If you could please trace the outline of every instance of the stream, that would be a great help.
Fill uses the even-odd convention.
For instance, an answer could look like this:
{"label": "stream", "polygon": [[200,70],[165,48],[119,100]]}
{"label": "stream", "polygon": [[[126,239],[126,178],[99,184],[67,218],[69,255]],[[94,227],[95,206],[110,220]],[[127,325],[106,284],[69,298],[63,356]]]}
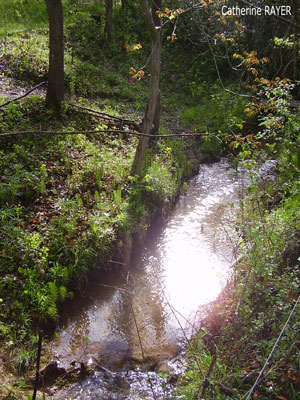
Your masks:
{"label": "stream", "polygon": [[180,355],[187,341],[197,330],[201,316],[201,307],[215,300],[225,286],[230,275],[230,267],[236,259],[233,220],[234,211],[232,205],[243,195],[246,173],[242,167],[234,169],[225,158],[216,163],[201,165],[198,174],[189,182],[186,193],[181,196],[163,229],[154,227],[150,229],[143,251],[127,272],[120,273],[121,267],[117,265],[110,274],[93,279],[88,285],[85,296],[72,301],[72,307],[65,308],[60,326],[52,346],[53,353],[60,366],[69,367],[72,362],[98,365],[98,372],[69,387],[55,393],[52,399],[117,399],[164,399],[174,397],[172,384],[156,372],[167,372],[176,377],[184,367]]}

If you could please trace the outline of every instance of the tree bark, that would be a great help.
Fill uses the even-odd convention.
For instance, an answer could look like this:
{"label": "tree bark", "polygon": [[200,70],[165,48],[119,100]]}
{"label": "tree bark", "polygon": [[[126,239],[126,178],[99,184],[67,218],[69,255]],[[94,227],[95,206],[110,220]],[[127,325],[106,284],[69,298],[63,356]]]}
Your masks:
{"label": "tree bark", "polygon": [[[161,38],[160,31],[156,28],[150,8],[147,0],[140,0],[140,3],[144,17],[151,39],[151,49],[152,53],[151,64],[151,68],[150,85],[148,102],[143,122],[142,133],[147,134],[152,134],[155,120],[157,125],[157,116],[159,116],[158,109],[160,90],[159,88],[160,84],[160,75],[161,53]],[[145,155],[149,142],[149,137],[143,137],[140,138],[135,155],[131,171],[131,175],[141,174]]]}
{"label": "tree bark", "polygon": [[49,55],[48,89],[47,90],[46,102],[49,107],[59,114],[61,107],[61,103],[64,99],[64,53],[63,30],[63,13],[61,0],[45,0],[49,17],[49,34],[50,38]]}
{"label": "tree bark", "polygon": [[[157,12],[161,10],[161,0],[151,0],[151,9],[153,21],[156,27],[160,26],[161,22],[159,16],[158,18]],[[153,128],[151,133],[154,134],[158,133],[160,122],[160,90],[159,88],[158,95],[153,122]],[[160,35],[161,37],[161,33],[160,31]]]}
{"label": "tree bark", "polygon": [[106,40],[109,42],[111,42],[112,38],[112,20],[113,4],[112,0],[107,0],[105,1],[106,9],[105,28],[104,30],[106,35]]}
{"label": "tree bark", "polygon": [[121,0],[122,14],[122,38],[121,36],[122,44],[122,51],[126,52],[125,51],[125,46],[124,48],[126,41],[126,16],[127,0]]}

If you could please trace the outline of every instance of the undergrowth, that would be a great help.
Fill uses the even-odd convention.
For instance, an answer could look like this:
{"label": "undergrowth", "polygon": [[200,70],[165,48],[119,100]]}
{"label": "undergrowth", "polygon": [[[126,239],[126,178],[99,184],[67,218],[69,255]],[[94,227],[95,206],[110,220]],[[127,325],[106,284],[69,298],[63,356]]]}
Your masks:
{"label": "undergrowth", "polygon": [[[2,131],[19,130],[67,130],[75,133],[67,135],[29,135],[0,138],[1,154],[0,172],[1,176],[0,195],[0,244],[1,248],[0,263],[0,300],[1,304],[0,319],[0,336],[2,344],[9,353],[17,369],[22,370],[31,364],[39,327],[47,326],[58,317],[60,303],[72,295],[81,279],[91,267],[106,268],[106,261],[114,246],[121,245],[120,233],[127,231],[135,232],[141,222],[169,207],[178,191],[182,181],[190,175],[193,167],[184,154],[185,143],[177,140],[160,141],[149,150],[143,175],[139,178],[131,178],[130,171],[137,140],[129,136],[97,134],[89,135],[76,134],[77,130],[105,128],[102,122],[95,118],[75,111],[65,103],[63,123],[55,121],[38,96],[33,96],[2,109],[0,124]],[[88,104],[96,109],[98,105]]]}
{"label": "undergrowth", "polygon": [[[203,388],[204,377],[208,377],[204,399],[244,399],[254,383],[292,310],[299,295],[300,278],[299,269],[300,254],[299,213],[300,194],[298,190],[293,196],[282,201],[281,205],[270,213],[266,212],[262,204],[253,197],[247,200],[247,206],[240,226],[244,234],[241,238],[242,259],[234,268],[233,282],[216,304],[212,305],[209,311],[209,317],[204,320],[201,332],[191,343],[189,353],[189,363],[187,371],[180,380],[178,395],[185,395],[189,399],[200,398]],[[264,399],[297,399],[300,393],[298,357],[300,342],[299,306],[276,349],[260,382],[255,388],[253,398]],[[212,364],[212,372],[208,373]]]}

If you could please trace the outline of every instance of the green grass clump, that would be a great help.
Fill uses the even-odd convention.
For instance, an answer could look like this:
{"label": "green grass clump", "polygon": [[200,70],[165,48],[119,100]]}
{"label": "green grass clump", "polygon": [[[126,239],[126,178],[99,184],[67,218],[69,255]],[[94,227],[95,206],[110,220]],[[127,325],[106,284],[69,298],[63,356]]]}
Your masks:
{"label": "green grass clump", "polygon": [[45,77],[48,69],[48,55],[49,51],[48,49],[49,45],[48,34],[46,30],[40,30],[38,34],[26,32],[15,33],[6,38],[1,44],[1,48],[3,52],[3,58],[7,67],[7,68],[4,74],[20,80],[23,79],[29,80],[34,82],[38,82],[46,78]]}

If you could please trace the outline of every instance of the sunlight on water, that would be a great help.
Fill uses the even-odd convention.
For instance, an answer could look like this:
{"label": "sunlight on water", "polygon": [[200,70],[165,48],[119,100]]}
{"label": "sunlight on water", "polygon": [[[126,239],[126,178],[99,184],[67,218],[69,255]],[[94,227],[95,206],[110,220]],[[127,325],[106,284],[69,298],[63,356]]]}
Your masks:
{"label": "sunlight on water", "polygon": [[235,172],[225,160],[219,163],[201,166],[199,175],[190,182],[186,195],[182,196],[163,232],[153,245],[147,248],[139,266],[143,270],[151,277],[152,292],[161,292],[160,300],[164,306],[164,318],[162,318],[166,335],[176,340],[183,336],[179,323],[187,328],[189,324],[187,320],[193,325],[195,321],[195,315],[199,307],[216,299],[225,285],[229,275],[229,267],[235,259],[232,236],[232,215],[230,215],[230,205],[239,198],[239,189],[243,190],[243,170]]}
{"label": "sunlight on water", "polygon": [[215,298],[220,291],[221,287],[220,274],[225,268],[215,255],[211,253],[204,243],[200,249],[195,246],[200,241],[191,240],[184,244],[182,236],[179,232],[178,234],[174,235],[173,240],[166,250],[166,258],[164,263],[165,275],[165,292],[174,308],[184,314],[192,310],[196,310],[198,306]]}

